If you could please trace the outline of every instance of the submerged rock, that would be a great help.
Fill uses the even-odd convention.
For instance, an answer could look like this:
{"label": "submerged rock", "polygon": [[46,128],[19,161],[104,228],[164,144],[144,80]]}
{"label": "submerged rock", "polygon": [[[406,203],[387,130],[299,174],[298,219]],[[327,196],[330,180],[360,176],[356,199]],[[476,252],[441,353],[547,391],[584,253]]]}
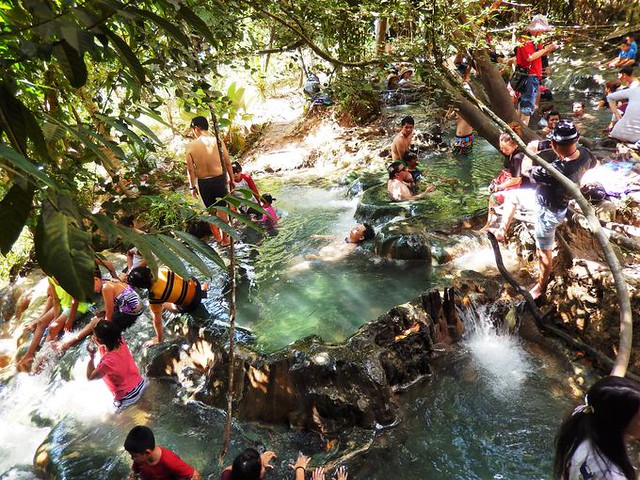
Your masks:
{"label": "submerged rock", "polygon": [[431,260],[431,245],[423,221],[416,221],[413,219],[401,220],[403,221],[392,222],[385,225],[376,236],[375,240],[374,253],[379,256],[389,258],[404,260],[423,260],[430,264]]}
{"label": "submerged rock", "polygon": [[[344,345],[326,345],[317,336],[300,340],[285,349],[270,355],[263,355],[242,344],[236,345],[234,377],[235,410],[238,419],[296,426],[327,434],[354,426],[372,429],[398,422],[395,392],[403,389],[430,374],[430,361],[435,343],[446,344],[458,340],[462,333],[462,325],[455,311],[452,292],[446,295],[444,302],[436,290],[413,302],[398,306],[376,320],[363,325]],[[148,375],[174,376],[194,399],[222,408],[226,406],[229,381],[229,357],[225,340],[217,332],[207,331],[194,321],[190,325],[186,343],[162,348],[151,362]]]}

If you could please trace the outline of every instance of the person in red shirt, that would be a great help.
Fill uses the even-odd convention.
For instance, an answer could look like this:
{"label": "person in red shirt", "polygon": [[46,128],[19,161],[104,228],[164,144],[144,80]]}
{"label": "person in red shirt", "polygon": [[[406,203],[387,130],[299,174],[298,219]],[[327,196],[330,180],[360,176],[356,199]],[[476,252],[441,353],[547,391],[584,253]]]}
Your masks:
{"label": "person in red shirt", "polygon": [[194,468],[186,463],[177,455],[169,449],[156,445],[154,435],[151,429],[145,426],[136,426],[129,431],[124,443],[124,448],[130,455],[133,461],[132,470],[129,476],[129,480],[139,479],[146,480],[200,480],[201,476]]}
{"label": "person in red shirt", "polygon": [[557,47],[553,44],[542,46],[539,37],[542,33],[550,31],[552,28],[548,23],[547,19],[542,15],[535,15],[532,20],[528,28],[531,37],[521,37],[519,46],[516,47],[515,56],[515,62],[517,66],[527,70],[528,74],[526,87],[519,100],[519,109],[521,121],[527,126],[536,108],[541,79],[543,74],[542,57],[548,54]]}
{"label": "person in red shirt", "polygon": [[[114,322],[103,320],[97,322],[93,330],[92,341],[87,346],[90,358],[86,372],[88,380],[103,379],[114,396],[114,404],[117,409],[122,409],[138,401],[146,386],[145,380],[141,376],[125,341],[122,336],[120,328]],[[96,367],[95,363],[96,349],[95,343],[99,346],[101,359]]]}

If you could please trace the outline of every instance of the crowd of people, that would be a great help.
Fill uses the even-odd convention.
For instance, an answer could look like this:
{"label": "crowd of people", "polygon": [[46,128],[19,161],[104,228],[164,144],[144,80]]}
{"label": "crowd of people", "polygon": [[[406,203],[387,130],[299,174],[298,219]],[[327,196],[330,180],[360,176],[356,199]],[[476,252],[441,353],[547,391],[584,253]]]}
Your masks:
{"label": "crowd of people", "polygon": [[[61,353],[88,337],[87,350],[89,356],[86,373],[88,380],[103,380],[113,395],[114,405],[118,410],[134,404],[144,393],[146,383],[125,340],[125,333],[140,317],[146,307],[140,292],[145,292],[152,315],[154,336],[146,346],[164,342],[162,311],[191,312],[200,306],[209,286],[193,278],[183,278],[164,266],[154,273],[136,248],[127,251],[127,268],[119,277],[110,266],[111,278],[103,278],[99,266],[106,263],[97,260],[94,278],[94,291],[102,298],[103,310],[70,297],[51,277],[43,315],[29,327],[33,332],[30,345],[18,364],[24,370],[32,370],[37,351],[43,341],[55,344],[54,350]],[[640,438],[640,385],[630,380],[608,377],[594,385],[579,408],[564,422],[558,435],[555,468],[556,477],[564,479],[631,479],[636,477],[625,449],[626,438]],[[489,215],[483,231],[490,229],[497,217],[497,206],[503,206],[499,227],[492,229],[498,241],[505,241],[517,208],[528,208],[535,211],[535,234],[539,271],[538,277],[530,292],[534,299],[543,296],[551,275],[555,232],[567,215],[570,196],[557,179],[542,167],[534,164],[517,143],[511,133],[502,132],[498,145],[504,157],[503,171],[490,186]],[[240,162],[232,162],[224,144],[210,134],[208,121],[203,117],[194,117],[189,126],[195,138],[186,147],[187,187],[194,198],[199,198],[207,209],[225,205],[228,193],[240,199],[252,198],[262,211],[258,211],[240,202],[239,212],[274,230],[279,220],[272,194],[261,194],[251,176],[244,173]],[[522,78],[509,83],[521,120],[509,125],[519,138],[539,107],[541,86],[548,71],[548,55],[557,48],[547,35],[552,29],[545,17],[537,15],[532,20],[511,57],[494,57],[506,65],[514,65]],[[579,183],[585,172],[596,165],[595,157],[580,142],[579,125],[592,120],[583,103],[574,102],[571,114],[564,116],[552,107],[544,109],[540,125],[541,139],[527,145],[572,182]],[[620,54],[605,64],[605,68],[618,69],[618,81],[607,82],[599,107],[611,109],[610,137],[640,147],[640,81],[633,75],[638,46],[629,34],[620,45]],[[387,193],[391,202],[420,200],[435,192],[435,185],[424,185],[417,154],[412,148],[415,124],[413,117],[405,116],[391,144],[391,162],[387,167]],[[153,432],[147,426],[135,426],[123,444],[133,461],[130,478],[155,479],[175,478],[200,479],[200,474],[172,451],[156,444]],[[246,449],[220,474],[223,480],[262,480],[276,455],[269,451],[260,454],[255,449]],[[358,224],[350,231],[345,241],[337,240],[305,258],[309,262],[330,262],[342,259],[376,234],[369,224]],[[473,147],[473,129],[458,111],[452,151],[457,154],[469,154]],[[406,65],[388,76],[388,89],[409,88],[414,84],[413,69]],[[467,89],[473,66],[464,55],[459,55],[453,62]],[[310,459],[301,453],[296,462],[290,465],[296,480],[304,479]],[[230,243],[229,232],[213,221],[211,231],[222,248]],[[93,314],[86,326],[73,333],[75,319],[89,312]],[[325,470],[321,466],[311,473],[312,480],[325,480]],[[216,208],[215,213],[223,224],[230,223],[226,212]],[[339,467],[335,473],[337,480],[347,480],[347,470]],[[126,225],[136,229],[132,218],[122,221]],[[63,330],[69,334],[61,341],[57,340]]]}

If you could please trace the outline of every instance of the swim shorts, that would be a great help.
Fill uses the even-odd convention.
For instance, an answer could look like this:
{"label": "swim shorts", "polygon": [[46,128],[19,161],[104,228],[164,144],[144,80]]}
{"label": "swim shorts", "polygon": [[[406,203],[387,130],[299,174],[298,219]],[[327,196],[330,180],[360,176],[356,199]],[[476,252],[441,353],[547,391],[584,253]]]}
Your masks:
{"label": "swim shorts", "polygon": [[202,179],[198,179],[198,189],[203,202],[208,209],[211,206],[223,206],[225,202],[218,200],[228,195],[226,176],[223,174],[218,176]]}
{"label": "swim shorts", "polygon": [[461,137],[457,136],[453,138],[451,146],[451,150],[453,154],[461,154],[465,155],[471,153],[473,149],[473,145],[474,135],[470,134],[471,135]]}

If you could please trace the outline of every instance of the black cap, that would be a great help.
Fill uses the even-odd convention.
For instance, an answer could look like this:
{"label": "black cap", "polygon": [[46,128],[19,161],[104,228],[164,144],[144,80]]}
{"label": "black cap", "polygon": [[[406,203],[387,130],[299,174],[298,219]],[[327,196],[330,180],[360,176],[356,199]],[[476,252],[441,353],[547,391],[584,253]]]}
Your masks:
{"label": "black cap", "polygon": [[557,144],[568,144],[573,143],[577,141],[580,135],[575,125],[572,121],[565,119],[561,119],[556,125],[553,130],[553,132],[546,137],[551,140]]}

